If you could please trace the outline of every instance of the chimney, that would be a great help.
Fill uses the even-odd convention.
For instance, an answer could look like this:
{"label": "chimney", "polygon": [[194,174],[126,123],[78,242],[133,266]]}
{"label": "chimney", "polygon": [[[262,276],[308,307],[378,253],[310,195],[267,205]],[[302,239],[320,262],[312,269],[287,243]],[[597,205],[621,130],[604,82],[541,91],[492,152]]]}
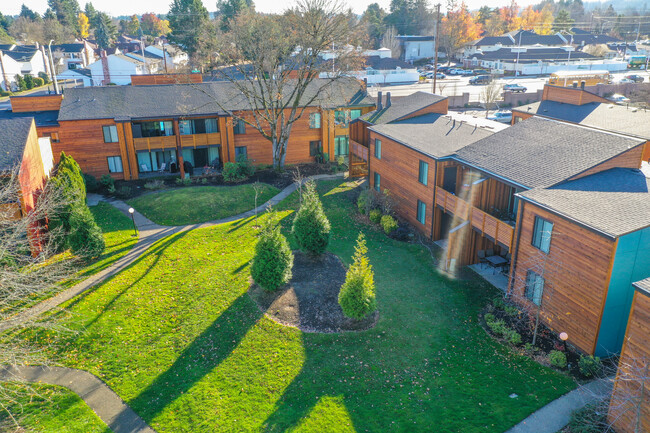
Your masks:
{"label": "chimney", "polygon": [[578,83],[577,81],[573,81],[572,86],[574,87],[572,88],[576,88],[578,87]]}
{"label": "chimney", "polygon": [[386,108],[389,108],[391,105],[391,92],[387,92],[386,97]]}
{"label": "chimney", "polygon": [[367,93],[367,87],[368,83],[367,78],[366,76],[363,80],[362,85],[363,91],[366,95]]}
{"label": "chimney", "polygon": [[583,91],[584,89],[585,91],[586,81],[583,80],[583,81],[580,82],[580,87]]}
{"label": "chimney", "polygon": [[377,96],[377,111],[381,111],[383,108],[382,102],[383,96],[383,95],[382,91],[378,91]]}
{"label": "chimney", "polygon": [[100,52],[103,75],[103,79],[101,83],[101,85],[106,85],[110,83],[111,82],[110,71],[108,63],[107,55],[105,49]]}

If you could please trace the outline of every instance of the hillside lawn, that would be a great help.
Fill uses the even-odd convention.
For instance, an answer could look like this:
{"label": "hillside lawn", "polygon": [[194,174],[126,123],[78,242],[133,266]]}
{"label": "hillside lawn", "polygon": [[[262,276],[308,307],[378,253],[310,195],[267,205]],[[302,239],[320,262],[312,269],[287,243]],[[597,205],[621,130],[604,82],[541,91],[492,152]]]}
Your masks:
{"label": "hillside lawn", "polygon": [[[257,228],[251,219],[177,234],[162,240],[123,272],[67,304],[73,316],[59,314],[64,325],[80,333],[31,330],[4,338],[25,338],[40,344],[64,365],[91,371],[107,383],[158,432],[405,432],[418,431],[457,432],[503,432],[543,405],[576,387],[571,379],[519,355],[492,340],[478,324],[479,309],[499,293],[481,280],[450,280],[437,272],[427,248],[388,239],[381,231],[357,222],[350,184],[340,181],[319,182],[319,190],[333,230],[329,250],[349,265],[358,231],[366,233],[371,264],[374,268],[380,317],[376,327],[365,332],[334,334],[308,334],[275,323],[261,313],[247,293]],[[287,235],[297,199],[296,192],[278,207]],[[51,341],[59,341],[57,352],[50,348]],[[192,194],[190,187],[177,193]]]}

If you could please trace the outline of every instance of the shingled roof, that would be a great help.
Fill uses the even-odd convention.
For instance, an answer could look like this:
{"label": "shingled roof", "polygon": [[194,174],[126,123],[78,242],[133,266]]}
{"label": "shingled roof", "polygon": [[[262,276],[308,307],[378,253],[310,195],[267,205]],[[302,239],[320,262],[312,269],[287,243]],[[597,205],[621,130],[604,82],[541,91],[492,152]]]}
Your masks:
{"label": "shingled roof", "polygon": [[609,236],[615,238],[650,226],[650,179],[639,170],[624,168],[615,168],[548,188],[536,188],[519,194],[523,199],[542,206],[568,218]]}
{"label": "shingled roof", "polygon": [[525,188],[550,187],[579,174],[630,149],[643,144],[645,140],[620,135],[553,120],[533,117],[516,124],[500,132],[457,151],[458,159],[483,171]]}
{"label": "shingled roof", "polygon": [[12,169],[21,163],[33,120],[30,116],[29,118],[0,119],[0,171],[7,171]]}
{"label": "shingled roof", "polygon": [[383,106],[382,110],[375,110],[360,117],[360,119],[373,124],[383,124],[393,122],[429,106],[446,99],[446,97],[427,92],[419,91],[410,95],[392,99],[390,107]]}
{"label": "shingled roof", "polygon": [[519,52],[511,48],[501,48],[497,50],[484,52],[481,54],[476,54],[469,56],[484,60],[514,60],[518,59],[520,63],[523,62],[533,62],[541,60],[561,60],[566,61],[569,57],[573,60],[582,59],[598,59],[594,56],[580,51],[568,51],[561,47],[554,48],[530,48],[525,51]]}
{"label": "shingled roof", "polygon": [[[93,119],[115,119],[126,120],[134,118],[157,118],[196,115],[227,114],[219,105],[231,111],[251,109],[249,104],[239,90],[230,82],[225,82],[140,86],[114,86],[75,88],[65,89],[58,121]],[[353,79],[342,79],[327,86],[311,105],[332,108],[344,106],[372,106],[375,102],[363,91],[359,82]],[[304,99],[308,100],[326,81],[316,79],[306,91]]]}
{"label": "shingled roof", "polygon": [[641,108],[627,107],[610,103],[591,103],[580,105],[575,105],[546,100],[514,108],[513,111],[532,114],[614,132],[650,139],[650,111]]}
{"label": "shingled roof", "polygon": [[434,158],[442,158],[450,156],[461,148],[491,135],[496,131],[508,126],[483,119],[476,119],[471,116],[454,113],[444,115],[431,113],[401,121],[372,126],[369,129],[411,148],[419,151]]}

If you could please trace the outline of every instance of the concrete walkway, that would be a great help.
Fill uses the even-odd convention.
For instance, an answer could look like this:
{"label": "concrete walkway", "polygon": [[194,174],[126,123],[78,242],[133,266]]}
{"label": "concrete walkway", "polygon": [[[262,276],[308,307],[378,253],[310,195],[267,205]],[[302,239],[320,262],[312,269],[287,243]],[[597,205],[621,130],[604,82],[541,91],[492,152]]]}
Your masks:
{"label": "concrete walkway", "polygon": [[562,429],[569,423],[571,414],[589,404],[604,400],[611,394],[613,387],[613,378],[595,380],[579,388],[564,395],[538,410],[505,433],[555,433]]}
{"label": "concrete walkway", "polygon": [[63,386],[76,393],[98,416],[114,433],[157,433],[125,403],[125,402],[102,381],[90,373],[80,370],[68,368],[35,366],[20,366],[0,369],[0,380],[7,381],[24,381],[34,383],[43,383]]}
{"label": "concrete walkway", "polygon": [[[116,433],[155,433],[125,402],[102,381],[90,373],[81,370],[59,367],[31,366],[0,367],[0,380],[51,384],[63,386],[78,394],[101,419]],[[296,190],[297,186],[294,182],[268,201],[255,209],[234,216],[199,224],[180,226],[160,226],[136,211],[133,215],[138,231],[138,241],[129,252],[109,267],[88,278],[71,288],[24,311],[0,324],[0,332],[19,326],[25,326],[42,314],[55,308],[116,274],[134,262],[156,242],[161,239],[181,232],[230,222],[251,217],[279,203]],[[88,204],[95,205],[100,201],[106,201],[130,218],[129,205],[119,200],[107,199],[95,194],[88,194]],[[312,176],[309,180],[328,180],[339,179],[343,177],[342,173],[335,175],[322,175]]]}

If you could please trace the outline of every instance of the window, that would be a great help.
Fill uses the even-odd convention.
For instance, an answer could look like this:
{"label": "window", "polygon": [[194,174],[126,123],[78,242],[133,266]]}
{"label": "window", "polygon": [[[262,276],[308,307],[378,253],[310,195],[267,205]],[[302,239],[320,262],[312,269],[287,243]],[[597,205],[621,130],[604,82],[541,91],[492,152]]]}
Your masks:
{"label": "window", "polygon": [[425,161],[420,161],[419,164],[419,170],[418,181],[424,185],[427,185],[428,181],[428,163],[424,162]]}
{"label": "window", "polygon": [[347,126],[349,120],[348,113],[347,111],[343,110],[336,110],[335,113],[335,124]]}
{"label": "window", "polygon": [[205,133],[215,133],[219,132],[218,123],[218,119],[216,118],[210,118],[208,119],[204,119],[205,129]]}
{"label": "window", "polygon": [[321,154],[322,153],[321,146],[321,141],[310,141],[310,156],[316,156]]}
{"label": "window", "polygon": [[352,109],[350,112],[350,120],[353,120],[359,118],[361,115],[361,109]]}
{"label": "window", "polygon": [[121,156],[110,156],[112,157],[107,157],[109,169],[110,174],[111,173],[119,173],[123,172],[123,170]]}
{"label": "window", "polygon": [[247,158],[247,147],[245,146],[235,146],[235,158],[236,160],[240,160],[240,158]]}
{"label": "window", "polygon": [[381,188],[381,177],[379,173],[375,172],[374,173],[374,187],[376,191],[380,192]]}
{"label": "window", "polygon": [[49,135],[51,142],[56,143],[60,142],[59,136],[58,132],[53,132],[49,134]]}
{"label": "window", "polygon": [[426,218],[426,203],[423,202],[419,200],[417,202],[417,219],[421,224],[425,224]]}
{"label": "window", "polygon": [[234,122],[234,127],[233,125],[234,130],[234,134],[245,134],[246,132],[246,126],[243,120],[237,118]]}
{"label": "window", "polygon": [[377,139],[375,139],[375,147],[374,154],[375,158],[380,159],[381,159],[381,140]]}
{"label": "window", "polygon": [[317,129],[321,128],[321,114],[319,113],[311,113],[309,119],[309,127],[312,129]]}
{"label": "window", "polygon": [[554,224],[540,217],[535,216],[535,220],[533,234],[532,245],[544,252],[547,253],[550,251],[550,245],[553,226]]}
{"label": "window", "polygon": [[103,126],[103,130],[104,140],[105,143],[111,143],[118,142],[117,129],[115,125],[110,125],[112,126]]}
{"label": "window", "polygon": [[526,281],[525,296],[535,304],[537,305],[541,305],[542,298],[544,287],[544,278],[538,274],[534,272],[529,270],[527,273]]}
{"label": "window", "polygon": [[[135,138],[149,137],[170,136],[174,135],[173,126],[173,121],[156,121],[154,122],[148,122],[134,123],[132,124],[133,136]],[[179,129],[184,126],[182,120],[179,124]]]}
{"label": "window", "polygon": [[343,156],[348,155],[349,151],[349,137],[347,136],[336,136],[335,139],[335,150],[334,155],[337,156]]}

